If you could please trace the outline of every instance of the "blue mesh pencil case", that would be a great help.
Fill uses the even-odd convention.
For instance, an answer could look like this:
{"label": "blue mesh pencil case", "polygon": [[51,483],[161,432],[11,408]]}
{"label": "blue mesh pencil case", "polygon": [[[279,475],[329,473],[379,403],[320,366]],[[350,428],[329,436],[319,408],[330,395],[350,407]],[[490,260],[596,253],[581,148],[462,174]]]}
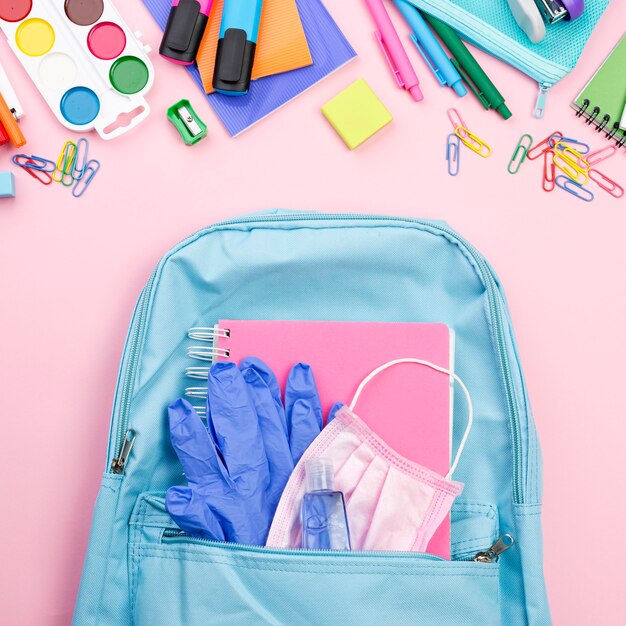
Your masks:
{"label": "blue mesh pencil case", "polygon": [[568,74],[575,66],[594,28],[608,5],[610,0],[586,0],[584,14],[574,22],[562,21],[548,27],[545,39],[537,44],[532,44],[517,24],[508,6],[507,0],[408,0],[418,8],[444,21],[457,31],[462,38],[514,67],[536,80],[539,86],[539,93],[534,112],[535,117],[542,117],[549,89]]}

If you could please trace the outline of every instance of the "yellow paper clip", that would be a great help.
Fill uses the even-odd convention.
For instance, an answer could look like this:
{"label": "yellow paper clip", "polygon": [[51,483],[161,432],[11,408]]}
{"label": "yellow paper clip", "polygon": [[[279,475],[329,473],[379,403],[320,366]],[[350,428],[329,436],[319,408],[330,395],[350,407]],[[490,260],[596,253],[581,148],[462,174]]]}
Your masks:
{"label": "yellow paper clip", "polygon": [[490,156],[492,151],[491,147],[485,142],[467,129],[466,127],[460,126],[455,129],[455,133],[466,147],[467,147],[485,159]]}
{"label": "yellow paper clip", "polygon": [[583,185],[589,181],[588,170],[584,169],[578,165],[578,163],[568,158],[561,152],[555,152],[553,159],[554,165],[572,180]]}
{"label": "yellow paper clip", "polygon": [[454,129],[454,131],[464,145],[469,148],[483,158],[487,158],[491,154],[492,150],[490,146],[470,131],[469,130],[458,110],[454,108],[450,108],[447,112],[448,117]]}
{"label": "yellow paper clip", "polygon": [[556,146],[561,146],[558,150],[559,150],[565,161],[580,170],[587,171],[589,170],[590,166],[589,162],[581,152],[562,142],[558,142],[555,147],[555,152],[557,151]]}
{"label": "yellow paper clip", "polygon": [[[72,168],[76,152],[76,144],[69,139],[64,145],[58,158],[56,164],[56,168],[50,177],[57,182],[62,182],[64,185],[69,186],[64,182],[64,177],[69,174],[71,177]],[[57,172],[60,172],[60,177],[57,177]]]}

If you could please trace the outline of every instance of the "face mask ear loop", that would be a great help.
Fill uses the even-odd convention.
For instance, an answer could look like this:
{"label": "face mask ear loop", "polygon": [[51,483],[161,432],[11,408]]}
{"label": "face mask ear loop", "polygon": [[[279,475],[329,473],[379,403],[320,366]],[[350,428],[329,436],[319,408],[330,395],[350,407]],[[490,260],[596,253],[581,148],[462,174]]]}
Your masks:
{"label": "face mask ear loop", "polygon": [[461,389],[465,397],[468,408],[468,412],[467,425],[453,462],[445,479],[450,479],[457,466],[466,443],[473,424],[473,406],[470,394],[466,386],[460,377],[448,369],[439,366],[431,362],[414,358],[404,358],[390,361],[378,367],[365,377],[359,385],[349,406],[349,410],[353,411],[364,388],[373,378],[383,371],[397,364],[408,363],[423,365],[452,377]]}

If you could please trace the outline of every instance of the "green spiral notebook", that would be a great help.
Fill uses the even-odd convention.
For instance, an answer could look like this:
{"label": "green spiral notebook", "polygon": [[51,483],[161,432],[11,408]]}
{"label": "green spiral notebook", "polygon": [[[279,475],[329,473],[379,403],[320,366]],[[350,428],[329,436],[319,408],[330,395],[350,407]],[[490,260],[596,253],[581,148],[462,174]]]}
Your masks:
{"label": "green spiral notebook", "polygon": [[604,129],[608,139],[614,139],[620,147],[626,145],[626,130],[619,128],[626,105],[626,33],[591,79],[572,103],[572,108],[577,111],[577,116],[586,119],[587,123],[595,125],[599,131]]}

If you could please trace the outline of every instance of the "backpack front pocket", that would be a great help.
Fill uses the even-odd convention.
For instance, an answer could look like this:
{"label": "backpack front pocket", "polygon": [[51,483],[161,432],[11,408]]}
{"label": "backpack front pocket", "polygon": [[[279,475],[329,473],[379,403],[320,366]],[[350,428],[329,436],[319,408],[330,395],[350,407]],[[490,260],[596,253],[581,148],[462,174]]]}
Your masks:
{"label": "backpack front pocket", "polygon": [[245,625],[266,624],[292,626],[316,624],[327,625],[407,624],[453,626],[460,624],[500,625],[499,586],[499,564],[468,561],[448,561],[423,553],[345,552],[318,552],[294,550],[279,550],[206,541],[182,535],[164,510],[162,498],[145,494],[140,497],[131,520],[129,554],[131,610],[134,625]]}

